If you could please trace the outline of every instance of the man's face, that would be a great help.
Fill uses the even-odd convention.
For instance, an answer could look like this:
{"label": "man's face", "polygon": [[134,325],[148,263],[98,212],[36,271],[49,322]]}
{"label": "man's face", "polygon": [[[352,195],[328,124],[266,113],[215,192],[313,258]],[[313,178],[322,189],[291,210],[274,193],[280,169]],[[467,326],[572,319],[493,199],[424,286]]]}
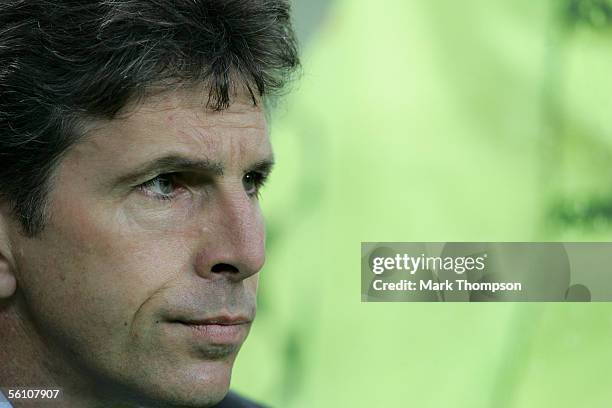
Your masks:
{"label": "man's face", "polygon": [[168,403],[198,406],[220,400],[228,389],[232,364],[255,316],[256,274],[264,262],[264,226],[256,191],[272,165],[272,154],[263,113],[247,99],[239,99],[225,112],[204,111],[201,94],[175,93],[151,99],[121,119],[99,123],[62,158],[53,179],[46,229],[37,238],[26,238],[14,232],[12,238],[18,285],[35,327],[49,345],[48,355],[60,355],[95,381],[108,383],[125,393]]}

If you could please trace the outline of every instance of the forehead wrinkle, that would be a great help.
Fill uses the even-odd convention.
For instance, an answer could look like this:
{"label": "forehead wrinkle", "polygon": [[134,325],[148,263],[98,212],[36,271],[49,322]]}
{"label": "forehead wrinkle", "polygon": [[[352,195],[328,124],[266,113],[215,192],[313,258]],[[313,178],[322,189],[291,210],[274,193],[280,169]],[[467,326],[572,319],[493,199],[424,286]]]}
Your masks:
{"label": "forehead wrinkle", "polygon": [[[244,114],[236,113],[231,113],[225,116],[221,115],[212,117],[210,116],[202,117],[196,113],[194,116],[186,114],[180,116],[187,116],[184,120],[187,125],[196,129],[205,129],[209,130],[214,129],[249,129],[261,131],[267,131],[267,123],[256,115],[252,120],[248,119],[245,121]],[[175,113],[166,117],[166,123],[173,123],[177,121]]]}
{"label": "forehead wrinkle", "polygon": [[[176,133],[178,141],[187,145],[191,145],[197,149],[202,149],[207,155],[218,153],[219,149],[227,148],[229,143],[230,146],[239,146],[239,151],[244,152],[247,146],[252,146],[253,139],[246,133],[238,136],[237,138],[235,134],[228,134],[227,132],[232,130],[237,131],[247,131],[256,132],[267,136],[266,127],[252,124],[236,125],[227,126],[227,124],[212,123],[203,124],[199,123],[184,129],[178,129]],[[262,140],[260,144],[265,144],[267,140]],[[230,147],[233,151],[236,148]]]}
{"label": "forehead wrinkle", "polygon": [[[262,153],[262,149],[269,144],[267,123],[259,108],[237,103],[224,112],[211,112],[201,108],[199,104],[192,104],[179,97],[166,104],[145,102],[136,110],[112,120],[94,119],[86,122],[80,140],[74,145],[78,162],[97,160],[108,161],[109,157],[127,164],[134,160],[134,156],[125,154],[125,143],[132,139],[139,143],[151,143],[148,149],[152,154],[155,149],[159,154],[158,142],[164,142],[164,150],[187,153],[197,153],[209,157],[224,156],[223,152],[227,153],[234,152],[229,155],[236,158],[243,157],[250,150],[254,149]],[[166,136],[157,137],[160,132]]]}

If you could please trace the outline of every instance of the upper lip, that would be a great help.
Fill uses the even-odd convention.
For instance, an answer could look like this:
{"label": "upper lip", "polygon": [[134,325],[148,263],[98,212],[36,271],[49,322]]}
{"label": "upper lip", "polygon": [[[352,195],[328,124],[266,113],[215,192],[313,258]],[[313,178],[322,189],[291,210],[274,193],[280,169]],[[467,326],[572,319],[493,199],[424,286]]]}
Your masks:
{"label": "upper lip", "polygon": [[179,322],[184,324],[193,325],[238,325],[251,323],[252,319],[242,315],[223,315],[221,316],[209,317],[198,319],[182,319],[176,320]]}

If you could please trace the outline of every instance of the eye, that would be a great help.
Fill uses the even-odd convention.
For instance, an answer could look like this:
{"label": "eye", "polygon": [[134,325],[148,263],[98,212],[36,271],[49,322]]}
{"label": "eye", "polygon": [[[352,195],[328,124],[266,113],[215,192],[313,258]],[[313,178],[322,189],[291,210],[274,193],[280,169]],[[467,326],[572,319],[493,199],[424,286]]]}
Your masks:
{"label": "eye", "polygon": [[245,174],[243,178],[243,186],[246,193],[250,196],[254,196],[258,194],[261,187],[264,183],[266,179],[266,175],[262,173],[254,171],[252,171]]}
{"label": "eye", "polygon": [[176,196],[177,184],[175,178],[172,174],[162,174],[140,185],[139,188],[144,194],[160,200],[171,200]]}

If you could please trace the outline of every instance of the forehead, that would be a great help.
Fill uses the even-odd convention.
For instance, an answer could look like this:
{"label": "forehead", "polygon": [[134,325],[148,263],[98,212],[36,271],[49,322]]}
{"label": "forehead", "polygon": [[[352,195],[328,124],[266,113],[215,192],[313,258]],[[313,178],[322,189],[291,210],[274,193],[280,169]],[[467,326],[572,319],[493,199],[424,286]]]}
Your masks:
{"label": "forehead", "polygon": [[265,115],[259,106],[254,106],[248,97],[237,97],[225,111],[211,111],[205,108],[206,100],[203,93],[183,91],[163,94],[149,98],[135,106],[129,107],[115,119],[108,121],[95,121],[87,130],[84,137],[74,148],[70,155],[74,161],[86,160],[92,164],[105,162],[117,167],[135,165],[163,155],[174,154],[197,159],[212,159],[225,162],[230,165],[234,162],[255,160],[263,156],[270,156],[271,152]]}

